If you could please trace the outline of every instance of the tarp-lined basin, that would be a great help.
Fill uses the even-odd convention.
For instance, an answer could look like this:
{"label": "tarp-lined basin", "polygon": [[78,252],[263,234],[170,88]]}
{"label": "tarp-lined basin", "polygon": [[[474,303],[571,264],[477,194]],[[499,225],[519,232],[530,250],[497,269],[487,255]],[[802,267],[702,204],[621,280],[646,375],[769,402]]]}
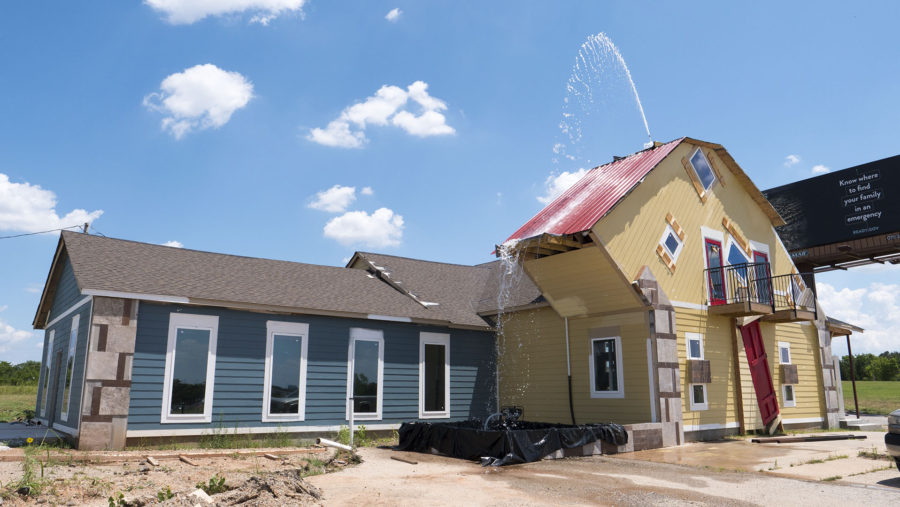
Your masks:
{"label": "tarp-lined basin", "polygon": [[614,423],[571,425],[524,421],[516,421],[505,424],[485,427],[484,420],[468,420],[458,422],[433,423],[419,422],[403,423],[399,430],[399,450],[428,453],[437,452],[448,456],[470,460],[481,461],[483,465],[499,466],[537,461],[561,449],[570,449],[584,446],[600,440],[616,445],[624,445],[629,439],[624,427]]}

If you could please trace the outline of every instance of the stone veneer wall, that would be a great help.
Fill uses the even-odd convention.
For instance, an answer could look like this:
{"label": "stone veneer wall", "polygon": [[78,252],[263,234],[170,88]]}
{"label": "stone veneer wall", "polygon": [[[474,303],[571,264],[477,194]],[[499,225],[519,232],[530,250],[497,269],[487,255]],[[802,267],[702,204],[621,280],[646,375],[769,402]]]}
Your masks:
{"label": "stone veneer wall", "polygon": [[90,329],[89,344],[86,364],[84,392],[81,411],[81,422],[78,440],[78,450],[120,450],[125,448],[127,421],[130,399],[131,376],[137,326],[138,301],[129,299],[94,297],[93,316]]}
{"label": "stone veneer wall", "polygon": [[653,308],[650,312],[650,339],[653,368],[652,372],[654,387],[657,421],[661,425],[646,428],[634,429],[634,448],[652,448],[650,443],[641,441],[646,439],[657,440],[656,436],[649,433],[661,430],[660,444],[655,447],[667,447],[681,445],[684,441],[684,433],[681,394],[681,385],[677,347],[676,316],[674,308],[665,294],[660,288],[655,277],[647,266],[643,266],[636,280],[640,289]]}

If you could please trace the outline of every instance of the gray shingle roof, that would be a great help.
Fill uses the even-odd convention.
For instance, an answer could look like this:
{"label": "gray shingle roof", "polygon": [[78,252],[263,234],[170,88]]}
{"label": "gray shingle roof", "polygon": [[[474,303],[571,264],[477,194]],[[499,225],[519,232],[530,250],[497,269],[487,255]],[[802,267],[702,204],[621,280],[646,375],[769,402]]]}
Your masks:
{"label": "gray shingle roof", "polygon": [[284,307],[289,309],[372,314],[427,320],[448,321],[454,324],[485,326],[484,321],[476,321],[466,315],[428,309],[381,281],[360,270],[212,253],[95,236],[63,231],[62,235],[80,290],[88,289],[143,294],[163,295],[228,302]]}

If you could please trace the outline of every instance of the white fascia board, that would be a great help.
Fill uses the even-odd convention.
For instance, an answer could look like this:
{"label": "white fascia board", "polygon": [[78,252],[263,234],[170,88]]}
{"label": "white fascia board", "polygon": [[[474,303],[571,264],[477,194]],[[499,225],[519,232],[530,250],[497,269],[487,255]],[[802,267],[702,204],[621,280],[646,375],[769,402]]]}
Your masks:
{"label": "white fascia board", "polygon": [[46,329],[53,326],[61,320],[65,318],[85,304],[91,301],[92,298],[89,294],[88,296],[80,300],[67,309],[67,310],[47,323],[45,325],[43,329]]}
{"label": "white fascia board", "polygon": [[152,301],[173,303],[190,304],[190,299],[186,297],[167,295],[161,295],[123,292],[115,291],[88,289],[81,290],[83,295],[95,296]]}
{"label": "white fascia board", "polygon": [[[275,426],[241,427],[228,429],[228,433],[243,434],[259,434],[280,432],[295,433],[315,433],[336,432],[347,425],[320,426],[306,425],[280,425]],[[127,430],[126,438],[182,436],[194,436],[210,434],[217,429],[211,426],[203,428],[171,429],[147,430]],[[383,424],[365,424],[367,430],[378,431],[399,429],[400,423],[387,423]]]}
{"label": "white fascia board", "polygon": [[368,314],[366,319],[373,320],[387,321],[398,322],[404,322],[409,323],[413,320],[409,317],[402,317],[392,316],[373,314]]}

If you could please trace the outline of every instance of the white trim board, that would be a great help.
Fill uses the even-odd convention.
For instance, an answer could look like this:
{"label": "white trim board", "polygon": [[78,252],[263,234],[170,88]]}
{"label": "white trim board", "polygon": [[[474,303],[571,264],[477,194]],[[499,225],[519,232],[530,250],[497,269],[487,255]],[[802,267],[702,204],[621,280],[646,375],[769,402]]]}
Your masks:
{"label": "white trim board", "polygon": [[696,425],[684,425],[684,432],[703,431],[721,429],[739,428],[741,423],[735,422],[729,422],[724,424],[720,423],[716,423]]}
{"label": "white trim board", "polygon": [[708,309],[707,305],[679,301],[671,300],[670,302],[673,307],[676,307],[689,309],[705,311]]}
{"label": "white trim board", "polygon": [[385,321],[396,322],[406,322],[408,323],[413,321],[410,317],[402,317],[382,315],[372,314],[368,314],[366,319],[373,320]]}
{"label": "white trim board", "polygon": [[139,300],[187,304],[190,303],[189,298],[169,295],[160,295],[112,291],[104,290],[85,289],[80,292],[85,295]]}
{"label": "white trim board", "polygon": [[[288,426],[280,425],[276,426],[231,428],[226,431],[230,434],[259,434],[279,432],[299,433],[310,432],[336,432],[347,425],[333,425],[329,426],[311,425],[294,425]],[[128,430],[125,438],[156,437],[181,436],[190,436],[210,434],[217,428],[208,427],[204,428],[167,429],[153,430]],[[371,431],[392,430],[399,429],[401,423],[384,423],[382,424],[366,424],[366,429]]]}
{"label": "white trim board", "polygon": [[67,310],[44,325],[43,330],[51,327],[78,309],[85,304],[92,300],[92,296],[90,295],[80,300],[67,309]]}
{"label": "white trim board", "polygon": [[825,420],[821,417],[814,417],[810,418],[804,418],[786,419],[782,419],[782,424],[792,424],[809,423],[822,422]]}
{"label": "white trim board", "polygon": [[[214,387],[216,360],[218,326],[219,316],[178,313],[172,312],[169,318],[166,358],[165,365],[160,423],[211,422]],[[208,331],[209,335],[208,339],[206,379],[204,399],[204,410],[202,414],[171,414],[171,398],[173,389],[177,334],[179,329]]]}
{"label": "white trim board", "polygon": [[56,429],[66,433],[73,437],[76,437],[80,434],[78,429],[68,427],[58,423],[54,422],[52,429]]}
{"label": "white trim board", "polygon": [[[264,376],[263,411],[262,422],[301,421],[305,420],[305,407],[307,396],[306,387],[308,342],[309,332],[309,324],[303,323],[280,321],[267,321],[267,331]],[[271,413],[271,397],[274,362],[275,335],[286,337],[295,337],[300,339],[300,356],[298,360],[298,409],[296,413]]]}
{"label": "white trim board", "polygon": [[[451,403],[450,389],[451,381],[450,342],[451,338],[450,334],[442,333],[420,332],[419,355],[419,394],[418,398],[419,404],[419,419],[450,419]],[[444,410],[440,411],[425,411],[425,345],[438,345],[444,347]]]}
{"label": "white trim board", "polygon": [[[347,372],[347,400],[345,412],[345,418],[350,421],[350,410],[354,410],[353,415],[353,421],[382,420],[382,415],[384,392],[384,351],[385,347],[383,329],[351,328],[348,349]],[[377,390],[376,399],[376,409],[374,413],[370,412],[356,413],[353,404],[349,402],[349,397],[353,396],[355,367],[355,344],[359,341],[370,341],[378,344]]]}

